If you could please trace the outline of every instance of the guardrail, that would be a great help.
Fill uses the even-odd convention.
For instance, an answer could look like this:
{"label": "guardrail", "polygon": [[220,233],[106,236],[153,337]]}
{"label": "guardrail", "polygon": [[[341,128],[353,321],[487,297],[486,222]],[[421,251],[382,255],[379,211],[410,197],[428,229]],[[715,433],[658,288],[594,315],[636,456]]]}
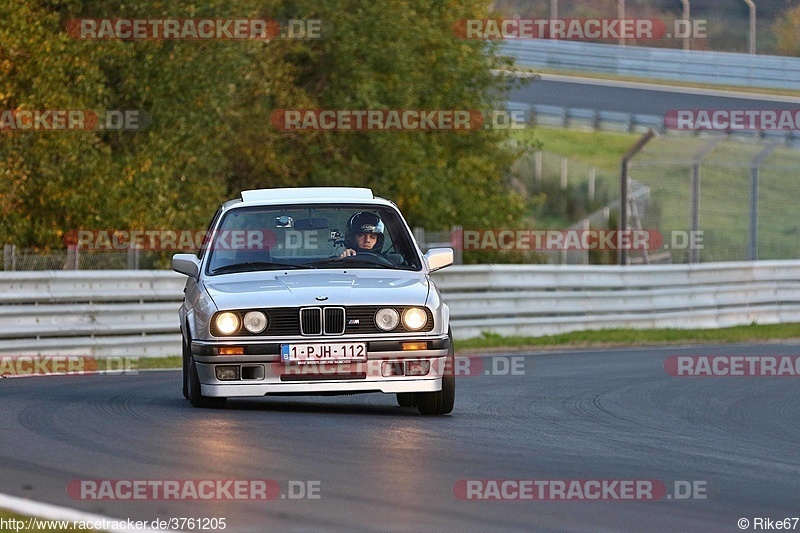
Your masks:
{"label": "guardrail", "polygon": [[177,314],[186,277],[169,271],[121,271],[54,271],[0,272],[0,354],[45,354],[119,356],[159,356],[180,354],[180,338]]}
{"label": "guardrail", "polygon": [[800,58],[733,53],[684,50],[602,44],[557,40],[532,39],[528,40],[508,40],[503,45],[504,53],[514,58],[518,67],[555,69],[573,71],[609,73],[621,76],[751,87],[795,89],[800,85]]}
{"label": "guardrail", "polygon": [[[594,109],[532,104],[514,101],[509,101],[506,107],[510,110],[522,111],[530,116],[532,124],[545,125],[566,128],[574,127],[579,128],[588,128],[598,131],[615,131],[631,133],[637,132],[642,133],[652,129],[662,134],[681,135],[700,135],[700,131],[679,131],[666,128],[663,116],[600,110]],[[729,130],[715,133],[732,138],[777,140],[789,144],[798,143],[798,134],[793,130]],[[707,136],[710,132],[701,132]]]}
{"label": "guardrail", "polygon": [[[658,265],[631,267],[568,265],[488,265],[454,266],[433,275],[451,309],[451,323],[455,337],[463,339],[490,332],[508,335],[538,336],[579,330],[613,328],[712,328],[754,323],[800,322],[800,260],[679,265]],[[177,314],[185,278],[170,271],[51,271],[43,272],[0,272],[0,354],[44,354],[114,356],[159,356],[180,354],[180,339]]]}

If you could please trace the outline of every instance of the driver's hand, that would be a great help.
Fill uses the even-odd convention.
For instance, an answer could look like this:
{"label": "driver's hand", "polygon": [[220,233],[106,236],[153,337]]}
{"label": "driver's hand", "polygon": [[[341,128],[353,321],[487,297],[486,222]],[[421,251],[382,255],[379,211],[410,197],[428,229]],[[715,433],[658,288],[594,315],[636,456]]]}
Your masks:
{"label": "driver's hand", "polygon": [[341,259],[348,256],[354,256],[356,255],[356,251],[352,249],[347,249],[338,256],[340,260]]}

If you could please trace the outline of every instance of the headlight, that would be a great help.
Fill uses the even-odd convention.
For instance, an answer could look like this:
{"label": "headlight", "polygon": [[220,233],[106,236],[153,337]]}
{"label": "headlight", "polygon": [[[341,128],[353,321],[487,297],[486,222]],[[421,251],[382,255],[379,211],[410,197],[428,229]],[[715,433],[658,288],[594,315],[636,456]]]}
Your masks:
{"label": "headlight", "polygon": [[247,331],[253,334],[258,334],[265,330],[268,324],[268,320],[265,314],[259,311],[251,311],[245,314],[243,321],[244,326]]}
{"label": "headlight", "polygon": [[404,310],[402,317],[402,321],[405,328],[412,331],[421,330],[426,324],[428,319],[426,312],[422,309],[414,307]]}
{"label": "headlight", "polygon": [[239,330],[240,322],[239,318],[236,314],[229,312],[224,312],[217,315],[215,319],[215,325],[218,331],[224,335],[230,335]]}
{"label": "headlight", "polygon": [[378,310],[375,316],[375,323],[378,328],[384,331],[390,331],[396,328],[400,319],[399,314],[396,310],[389,308],[384,308]]}

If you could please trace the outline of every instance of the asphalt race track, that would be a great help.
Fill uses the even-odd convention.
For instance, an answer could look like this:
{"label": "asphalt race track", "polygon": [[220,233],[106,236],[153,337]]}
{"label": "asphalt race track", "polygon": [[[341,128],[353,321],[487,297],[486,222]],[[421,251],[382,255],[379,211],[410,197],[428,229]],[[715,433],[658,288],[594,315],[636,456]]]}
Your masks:
{"label": "asphalt race track", "polygon": [[746,98],[738,96],[736,92],[709,91],[685,87],[659,86],[656,81],[651,84],[630,84],[611,81],[581,78],[569,78],[561,76],[544,75],[542,79],[532,81],[524,86],[515,88],[508,96],[508,100],[530,104],[569,107],[662,116],[670,110],[684,109],[767,110],[800,110],[800,102],[798,98],[769,95],[750,95]]}
{"label": "asphalt race track", "polygon": [[[671,355],[800,355],[800,345],[771,344],[613,350],[531,354],[517,362],[516,375],[509,375],[510,356],[481,359],[484,371],[458,378],[456,408],[450,417],[423,417],[414,409],[397,407],[393,397],[377,394],[337,397],[278,397],[233,401],[223,410],[192,409],[181,395],[179,371],[141,372],[137,375],[38,377],[0,380],[0,492],[108,516],[146,520],[179,517],[226,517],[227,532],[300,530],[395,531],[739,531],[737,519],[800,517],[800,382],[797,377],[673,377],[664,370],[664,360]],[[459,480],[661,480],[671,497],[677,480],[703,485],[706,499],[663,498],[656,501],[476,501],[457,498]],[[97,501],[74,499],[66,491],[71,480],[276,480],[283,496],[298,495],[300,485],[318,492],[318,499],[187,501]]]}

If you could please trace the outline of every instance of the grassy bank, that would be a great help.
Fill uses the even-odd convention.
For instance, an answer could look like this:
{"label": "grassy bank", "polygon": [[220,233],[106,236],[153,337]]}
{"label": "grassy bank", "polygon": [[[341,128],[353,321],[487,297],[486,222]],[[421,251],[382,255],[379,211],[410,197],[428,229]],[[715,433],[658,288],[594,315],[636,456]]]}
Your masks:
{"label": "grassy bank", "polygon": [[644,329],[640,330],[622,329],[614,329],[574,332],[550,336],[534,337],[519,336],[507,337],[491,334],[485,334],[481,337],[456,342],[456,351],[473,351],[485,349],[520,349],[528,347],[564,347],[568,346],[587,347],[612,345],[629,346],[668,344],[768,342],[776,340],[800,339],[800,323],[787,323],[786,324],[737,326],[717,329]]}

